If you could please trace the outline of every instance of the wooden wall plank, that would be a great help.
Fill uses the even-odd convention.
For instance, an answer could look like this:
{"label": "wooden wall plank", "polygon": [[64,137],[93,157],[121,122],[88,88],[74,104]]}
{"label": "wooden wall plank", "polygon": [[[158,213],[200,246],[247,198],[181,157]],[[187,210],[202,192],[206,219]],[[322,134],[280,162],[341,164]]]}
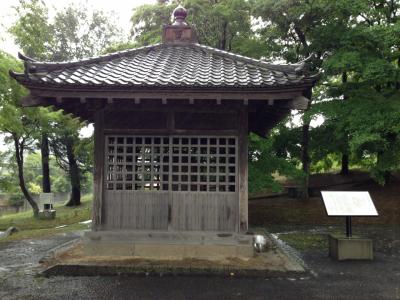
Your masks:
{"label": "wooden wall plank", "polygon": [[94,142],[95,151],[94,158],[94,187],[93,216],[93,220],[92,229],[96,231],[101,229],[102,219],[102,214],[103,208],[102,208],[104,185],[104,169],[105,161],[104,154],[105,150],[104,135],[104,110],[98,110],[95,115]]}
{"label": "wooden wall plank", "polygon": [[172,198],[172,223],[170,229],[176,231],[225,231],[232,232],[236,231],[237,221],[236,213],[227,213],[234,211],[237,207],[237,198],[236,193],[219,193],[161,192],[133,191],[105,191],[104,208],[107,212],[104,218],[103,229],[111,230],[115,229],[136,230],[168,230],[168,199]]}
{"label": "wooden wall plank", "polygon": [[246,107],[243,107],[239,114],[239,124],[241,124],[238,140],[238,167],[239,171],[238,176],[239,204],[239,221],[239,231],[245,233],[248,229],[248,112]]}
{"label": "wooden wall plank", "polygon": [[176,193],[172,193],[173,203],[173,210],[172,229],[178,231],[222,231],[235,232],[237,227],[237,219],[235,214],[227,214],[227,210],[234,211],[237,207],[237,197],[236,193],[215,193],[211,192],[195,193],[190,193],[178,192]]}

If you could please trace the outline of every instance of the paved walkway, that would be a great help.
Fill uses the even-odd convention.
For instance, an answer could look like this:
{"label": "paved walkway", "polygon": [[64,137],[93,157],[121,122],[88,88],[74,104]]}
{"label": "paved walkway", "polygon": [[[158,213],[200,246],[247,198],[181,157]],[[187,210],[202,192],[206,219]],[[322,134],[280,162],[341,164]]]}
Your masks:
{"label": "paved walkway", "polygon": [[376,259],[372,262],[335,262],[328,258],[325,251],[315,250],[302,253],[304,259],[312,271],[297,278],[229,278],[207,277],[59,277],[46,278],[35,276],[35,270],[38,260],[50,249],[77,237],[77,232],[38,240],[29,240],[14,242],[6,245],[0,244],[0,299],[154,299],[298,299],[400,299],[400,256],[398,252],[376,252]]}

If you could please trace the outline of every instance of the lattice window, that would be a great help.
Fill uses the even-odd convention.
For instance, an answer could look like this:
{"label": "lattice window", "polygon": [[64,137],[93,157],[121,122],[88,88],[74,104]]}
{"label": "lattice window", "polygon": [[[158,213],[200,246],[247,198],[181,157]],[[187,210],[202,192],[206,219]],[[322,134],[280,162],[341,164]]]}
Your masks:
{"label": "lattice window", "polygon": [[166,137],[152,136],[106,136],[106,188],[110,190],[151,190],[205,192],[235,192],[236,188],[237,158],[237,139],[233,137],[201,137],[179,136]]}

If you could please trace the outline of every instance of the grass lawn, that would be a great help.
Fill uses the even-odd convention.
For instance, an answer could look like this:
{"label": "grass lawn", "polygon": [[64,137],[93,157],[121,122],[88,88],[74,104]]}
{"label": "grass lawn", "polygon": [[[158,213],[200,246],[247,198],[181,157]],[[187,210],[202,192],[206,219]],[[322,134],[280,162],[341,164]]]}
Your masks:
{"label": "grass lawn", "polygon": [[[20,231],[6,238],[0,238],[0,243],[27,238],[31,238],[47,236],[59,233],[86,229],[91,225],[83,224],[79,224],[79,222],[89,220],[92,218],[92,195],[84,195],[81,200],[82,204],[78,207],[68,207],[61,205],[55,205],[56,213],[56,218],[53,220],[44,220],[34,219],[32,211],[4,215],[0,217],[0,231],[5,231],[8,227],[13,226],[19,229]],[[60,228],[55,228],[63,225],[68,225]]]}

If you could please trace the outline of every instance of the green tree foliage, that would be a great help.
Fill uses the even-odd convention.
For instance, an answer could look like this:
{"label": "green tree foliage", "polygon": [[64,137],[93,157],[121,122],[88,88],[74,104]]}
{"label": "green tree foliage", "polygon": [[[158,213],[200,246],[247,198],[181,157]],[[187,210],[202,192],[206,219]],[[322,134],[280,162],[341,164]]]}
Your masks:
{"label": "green tree foliage", "polygon": [[171,18],[171,12],[176,6],[175,1],[173,4],[169,4],[161,2],[155,4],[148,4],[140,6],[134,10],[134,15],[130,18],[133,25],[131,30],[131,34],[137,44],[141,46],[149,45],[161,42],[162,25],[166,24],[170,24]]}
{"label": "green tree foliage", "polygon": [[34,141],[34,135],[37,122],[37,111],[33,109],[25,109],[18,107],[19,100],[26,94],[25,89],[8,76],[9,69],[21,70],[21,64],[12,57],[4,52],[0,52],[0,131],[5,134],[4,141],[12,145],[14,149],[15,160],[17,164],[17,173],[19,186],[24,196],[31,206],[36,217],[38,213],[38,206],[31,196],[25,182],[24,173],[24,152],[31,149]]}
{"label": "green tree foliage", "polygon": [[103,51],[108,46],[122,39],[120,29],[115,25],[115,21],[111,15],[95,9],[91,14],[85,6],[76,6],[72,4],[57,13],[52,24],[53,32],[53,43],[54,47],[50,53],[50,59],[53,61],[61,61],[86,58],[97,55]]}
{"label": "green tree foliage", "polygon": [[115,20],[111,15],[99,10],[90,11],[86,6],[82,5],[70,4],[62,10],[56,12],[54,19],[50,19],[46,5],[42,0],[19,0],[19,5],[15,7],[18,20],[9,30],[16,42],[21,48],[26,55],[39,60],[60,61],[79,59],[96,55],[103,51],[108,45],[116,42],[121,39],[121,31],[115,24]]}
{"label": "green tree foliage", "polygon": [[234,50],[237,51],[241,44],[249,41],[252,34],[251,29],[251,23],[250,6],[248,2],[236,0],[206,1],[202,0],[188,0],[183,3],[188,10],[188,21],[195,29],[200,43],[208,45],[216,48],[230,51]]}
{"label": "green tree foliage", "polygon": [[[5,151],[0,153],[0,166],[1,170],[0,175],[0,190],[9,194],[16,194],[21,195],[18,185],[18,172],[14,155],[12,151]],[[71,188],[68,177],[68,162],[62,166],[66,169],[60,167],[60,162],[57,161],[55,156],[50,156],[50,170],[52,186],[52,191],[56,193],[59,192],[70,192]],[[35,186],[40,187],[42,179],[41,164],[41,157],[39,152],[29,152],[24,159],[24,176],[27,186]],[[79,150],[77,155],[82,159],[85,157],[89,159],[89,153],[94,149],[86,149],[91,147],[90,141],[86,139],[86,145]],[[83,182],[85,186],[84,188],[85,192],[90,191],[91,187],[90,179],[91,177],[88,173],[84,172],[82,175]],[[78,162],[83,165],[82,169],[87,168],[91,168],[91,162]],[[81,152],[85,152],[82,154],[78,154]]]}
{"label": "green tree foliage", "polygon": [[134,42],[117,42],[106,47],[102,52],[102,54],[106,54],[111,53],[122,51],[137,48],[138,46],[138,44]]}
{"label": "green tree foliage", "polygon": [[71,195],[70,199],[67,203],[67,206],[75,206],[80,204],[82,180],[86,179],[85,175],[92,170],[93,161],[92,163],[93,143],[91,138],[83,139],[79,137],[79,129],[83,126],[79,119],[74,119],[68,116],[63,116],[64,120],[60,122],[54,127],[50,136],[50,145],[58,164],[63,170],[69,174],[71,186]]}
{"label": "green tree foliage", "polygon": [[[43,1],[35,0],[29,1],[21,0],[19,5],[16,9],[19,18],[10,31],[18,44],[27,55],[44,60],[59,61],[78,59],[99,54],[107,45],[112,44],[121,38],[120,31],[115,25],[112,16],[101,11],[95,10],[91,12],[84,6],[70,5],[55,14],[54,18],[50,19],[48,15],[48,11]],[[69,172],[72,192],[68,205],[80,205],[81,183],[86,177],[87,170],[91,168],[90,159],[82,150],[89,142],[79,138],[79,132],[84,124],[77,121],[68,116],[56,115],[50,111],[42,108],[39,120],[40,125],[37,140],[41,145],[42,158],[47,157],[49,143],[59,163],[67,158],[68,164],[60,164],[65,170]],[[38,36],[38,39],[30,39],[26,36]],[[89,162],[82,166],[81,161]],[[44,171],[46,163],[43,163]]]}
{"label": "green tree foliage", "polygon": [[199,43],[224,50],[233,51],[241,54],[259,58],[265,53],[263,44],[254,35],[251,29],[252,21],[250,3],[240,0],[188,0],[184,1],[161,1],[155,4],[142,5],[135,9],[134,13],[131,19],[133,25],[131,32],[136,45],[148,45],[161,42],[162,32],[162,26],[167,25],[172,23],[172,12],[180,3],[188,10],[187,23],[195,29]]}
{"label": "green tree foliage", "polygon": [[[305,116],[310,119],[316,116],[323,116],[325,122],[320,126],[310,129],[309,140],[309,154],[311,162],[311,170],[316,171],[326,170],[336,165],[338,160],[349,159],[351,164],[367,168],[382,184],[392,171],[399,169],[398,152],[399,136],[398,127],[400,114],[398,110],[399,92],[399,1],[371,1],[367,0],[353,1],[327,1],[323,0],[305,1],[283,0],[285,1],[254,1],[255,15],[260,17],[265,23],[258,30],[261,39],[265,39],[273,56],[293,62],[311,53],[324,60],[314,60],[314,66],[322,71],[323,76],[318,86],[314,89],[313,106]],[[287,139],[287,143],[298,144],[300,139]],[[291,155],[299,155],[297,150],[292,149]],[[297,126],[291,126],[293,131],[297,131]]]}
{"label": "green tree foliage", "polygon": [[19,5],[15,7],[16,13],[18,17],[18,20],[9,30],[14,37],[16,44],[19,45],[26,55],[42,60],[48,59],[51,50],[53,45],[53,28],[49,23],[48,10],[45,4],[42,0],[20,0]]}
{"label": "green tree foliage", "polygon": [[273,192],[277,192],[283,189],[276,179],[277,174],[282,174],[290,178],[300,179],[303,176],[301,171],[296,166],[298,162],[295,158],[288,157],[288,152],[284,149],[287,145],[278,146],[280,143],[279,139],[283,136],[276,130],[271,133],[269,138],[267,139],[262,138],[254,134],[249,134],[249,191],[252,193],[256,193],[262,191],[267,188]]}
{"label": "green tree foliage", "polygon": [[[288,62],[297,62],[312,55],[316,58],[310,62],[310,67],[311,71],[315,71],[319,66],[321,62],[322,52],[314,48],[313,32],[324,22],[324,18],[330,13],[325,8],[321,1],[306,1],[284,0],[280,1],[264,0],[253,0],[253,15],[262,20],[257,32],[261,39],[265,40],[267,46],[271,57],[277,59],[282,59]],[[310,147],[310,114],[307,112],[302,115],[302,133],[299,139],[295,144],[301,143],[300,157],[302,164],[302,168],[304,173],[303,180],[304,191],[303,195],[307,200],[308,196],[309,177],[311,168]],[[310,90],[305,96],[312,100],[312,93]]]}
{"label": "green tree foliage", "polygon": [[23,196],[21,191],[19,187],[18,174],[17,175],[18,170],[16,166],[14,151],[5,151],[0,153],[0,191],[14,197],[12,198],[19,201],[13,201],[13,205],[18,206],[23,205]]}
{"label": "green tree foliage", "polygon": [[[317,112],[323,114],[326,120],[326,126],[330,126],[337,137],[346,135],[348,139],[348,145],[353,162],[369,170],[379,182],[383,183],[390,178],[390,173],[399,169],[400,137],[399,127],[400,115],[400,64],[399,60],[400,30],[399,10],[400,4],[396,1],[358,1],[354,3],[343,3],[341,10],[348,18],[336,19],[330,19],[326,26],[320,27],[316,34],[320,43],[320,47],[325,47],[327,54],[327,58],[324,62],[323,67],[328,79],[325,95],[333,100],[321,103],[316,108]],[[346,80],[338,80],[345,74]]]}
{"label": "green tree foliage", "polygon": [[[42,178],[41,165],[41,158],[40,153],[34,152],[26,156],[24,170],[26,182],[33,185],[41,187]],[[50,162],[50,171],[52,182],[52,191],[56,193],[59,192],[69,192],[70,188],[68,178],[68,174],[62,169],[57,165],[55,157],[51,157]]]}

